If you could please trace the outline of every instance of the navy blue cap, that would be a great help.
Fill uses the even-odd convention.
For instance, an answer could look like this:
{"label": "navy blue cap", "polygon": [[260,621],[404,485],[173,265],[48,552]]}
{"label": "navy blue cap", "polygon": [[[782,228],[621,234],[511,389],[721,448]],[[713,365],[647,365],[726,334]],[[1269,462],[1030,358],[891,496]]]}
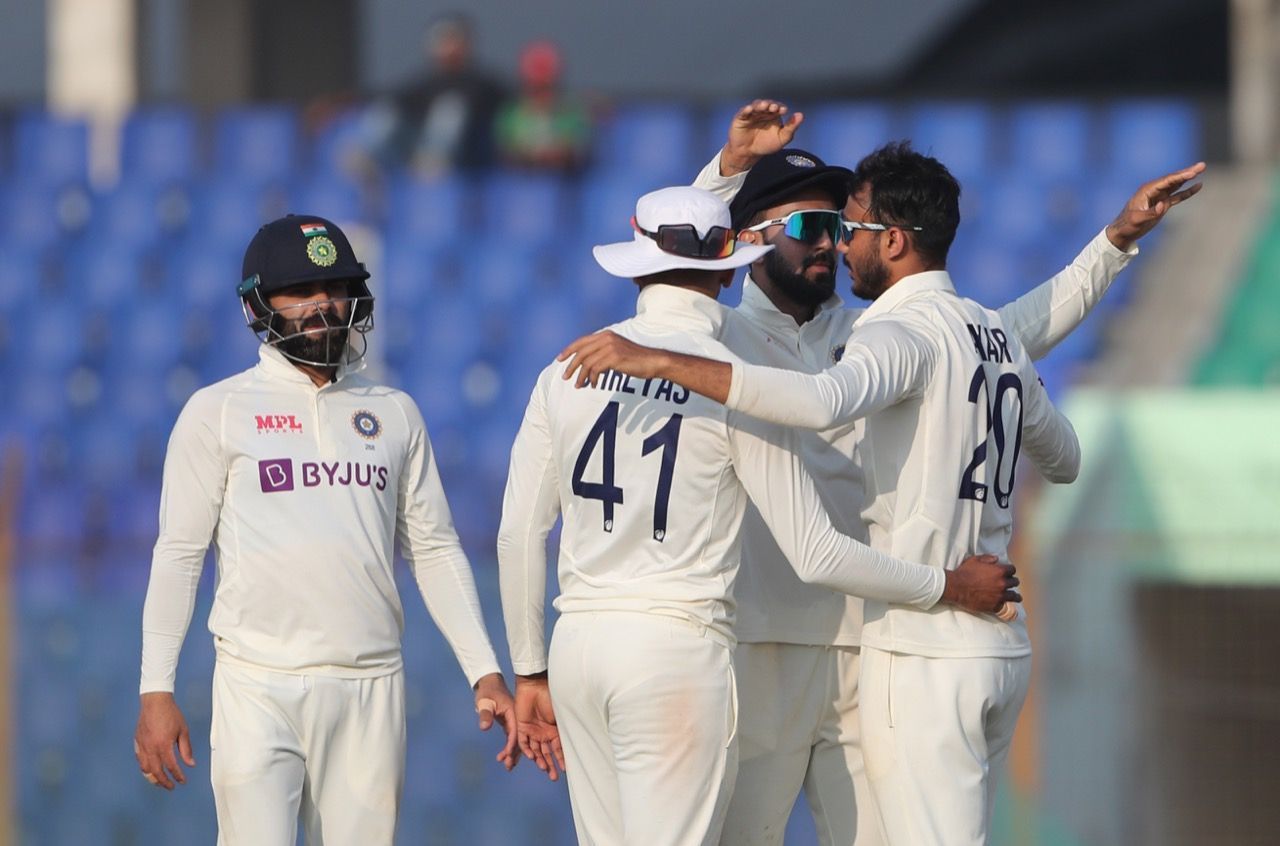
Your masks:
{"label": "navy blue cap", "polygon": [[819,157],[798,148],[788,148],[762,157],[751,169],[730,206],[733,228],[740,230],[750,224],[751,219],[762,210],[787,202],[789,198],[810,187],[818,187],[828,192],[837,209],[842,209],[847,201],[852,172],[844,167],[826,165]]}
{"label": "navy blue cap", "polygon": [[264,294],[269,294],[299,283],[336,280],[367,280],[370,275],[363,264],[358,261],[346,236],[335,223],[319,216],[290,214],[262,226],[248,245],[243,260],[241,281],[236,291],[243,297],[255,289]]}

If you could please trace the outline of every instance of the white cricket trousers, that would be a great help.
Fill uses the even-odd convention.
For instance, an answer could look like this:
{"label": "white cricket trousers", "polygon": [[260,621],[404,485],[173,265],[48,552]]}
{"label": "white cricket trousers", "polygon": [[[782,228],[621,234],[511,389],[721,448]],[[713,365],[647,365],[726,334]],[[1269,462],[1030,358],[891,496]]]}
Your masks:
{"label": "white cricket trousers", "polygon": [[775,643],[739,643],[733,656],[740,701],[739,723],[740,757],[738,777],[726,817],[721,843],[725,846],[780,846],[796,797],[804,790],[821,846],[878,846],[884,842],[875,814],[870,811],[870,795],[863,762],[858,707],[859,648]]}
{"label": "white cricket trousers", "polygon": [[219,828],[218,846],[295,846],[298,818],[301,813],[307,846],[392,846],[405,764],[404,672],[373,678],[349,678],[281,673],[218,660],[214,670],[210,770]]}
{"label": "white cricket trousers", "polygon": [[978,846],[987,842],[998,777],[1006,759],[1017,719],[1029,689],[1032,656],[1013,657],[933,658],[884,651],[864,646],[860,682],[863,749],[873,804],[890,846]]}
{"label": "white cricket trousers", "polygon": [[737,766],[736,722],[737,704],[731,645],[720,635],[694,623],[661,615],[627,612],[577,612],[562,615],[555,627],[549,654],[549,683],[566,758],[569,793],[579,842],[585,846],[700,846],[717,842]]}

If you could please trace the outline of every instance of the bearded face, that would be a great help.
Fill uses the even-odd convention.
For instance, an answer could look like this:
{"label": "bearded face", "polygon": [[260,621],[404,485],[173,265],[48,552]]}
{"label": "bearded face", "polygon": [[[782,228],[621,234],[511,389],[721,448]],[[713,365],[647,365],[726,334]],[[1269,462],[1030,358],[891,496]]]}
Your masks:
{"label": "bearded face", "polygon": [[349,312],[351,305],[348,301],[327,302],[309,314],[301,317],[289,318],[279,314],[273,319],[273,327],[282,339],[275,345],[280,352],[291,359],[323,366],[336,366],[342,362],[349,336],[348,315],[338,312]]}

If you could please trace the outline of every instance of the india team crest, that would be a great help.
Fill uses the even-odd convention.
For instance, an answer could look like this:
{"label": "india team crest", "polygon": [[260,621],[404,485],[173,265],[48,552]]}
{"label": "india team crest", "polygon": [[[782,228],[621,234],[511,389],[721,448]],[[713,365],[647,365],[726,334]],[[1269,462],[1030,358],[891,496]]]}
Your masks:
{"label": "india team crest", "polygon": [[353,427],[358,435],[366,440],[374,440],[381,434],[382,428],[379,418],[368,410],[359,410],[353,414],[352,419]]}
{"label": "india team crest", "polygon": [[336,246],[328,237],[321,235],[309,238],[306,248],[307,255],[313,263],[321,267],[329,267],[337,262],[337,253]]}

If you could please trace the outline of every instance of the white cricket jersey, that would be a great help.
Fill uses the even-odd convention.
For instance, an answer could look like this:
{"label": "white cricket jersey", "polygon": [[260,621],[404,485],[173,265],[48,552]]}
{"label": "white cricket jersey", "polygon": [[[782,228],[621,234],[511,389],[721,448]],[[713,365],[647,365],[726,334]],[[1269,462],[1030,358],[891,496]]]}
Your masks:
{"label": "white cricket jersey", "polygon": [[[990,553],[1006,561],[1012,525],[1010,497],[1017,459],[1024,454],[1052,481],[1071,481],[1079,468],[1079,444],[1068,421],[1054,409],[1024,350],[997,313],[957,296],[946,271],[933,271],[902,278],[859,317],[839,364],[817,376],[735,362],[728,406],[783,424],[822,429],[866,417],[861,441],[864,490],[862,517],[868,525],[872,546],[896,556],[952,570],[968,555]],[[930,656],[1020,656],[1031,650],[1022,613],[1012,624],[946,607],[921,610],[868,601],[861,643],[881,649]]]}
{"label": "white cricket jersey", "polygon": [[[863,599],[801,582],[784,562],[778,546],[750,503],[743,524],[742,566],[735,592],[738,605],[736,632],[741,642],[859,646],[863,612]],[[802,324],[778,309],[748,275],[744,282],[741,303],[734,313],[746,320],[727,320],[720,340],[732,353],[745,362],[815,374],[834,365],[842,354],[852,328],[865,309],[847,308],[837,294],[819,307],[813,318]],[[1120,251],[1101,231],[1066,268],[1025,295],[999,309],[1000,317],[1034,360],[1044,356],[1082,322],[1138,250]],[[862,421],[820,432],[799,431],[800,453],[837,530],[866,542],[868,532],[862,519],[863,483],[858,444],[863,430]],[[746,175],[721,176],[719,152],[701,171],[693,185],[711,191],[729,204],[740,189]]]}
{"label": "white cricket jersey", "polygon": [[[739,530],[748,494],[803,580],[923,608],[935,605],[946,581],[938,570],[891,559],[835,531],[798,456],[793,432],[743,417],[674,383],[605,374],[597,387],[578,389],[562,378],[564,363],[555,362],[541,373],[513,448],[498,545],[502,595],[513,666],[522,675],[546,669],[543,608],[546,574],[546,539],[558,516],[563,516],[558,565],[560,593],[555,606],[564,614],[592,611],[633,611],[681,617],[732,640],[733,589],[739,554]],[[731,356],[716,339],[729,312],[703,293],[656,283],[640,291],[637,317],[608,328],[639,343],[723,359]]]}
{"label": "white cricket jersey", "polygon": [[219,659],[280,671],[350,677],[383,675],[400,669],[403,612],[393,575],[393,543],[398,536],[431,615],[451,645],[470,683],[499,669],[483,624],[471,570],[457,538],[421,414],[410,396],[341,368],[335,381],[319,388],[275,349],[263,345],[257,366],[194,393],[174,426],[165,463],[159,527],[143,618],[142,692],[173,690],[178,654],[191,617],[206,549],[214,542],[218,579],[209,623]]}

